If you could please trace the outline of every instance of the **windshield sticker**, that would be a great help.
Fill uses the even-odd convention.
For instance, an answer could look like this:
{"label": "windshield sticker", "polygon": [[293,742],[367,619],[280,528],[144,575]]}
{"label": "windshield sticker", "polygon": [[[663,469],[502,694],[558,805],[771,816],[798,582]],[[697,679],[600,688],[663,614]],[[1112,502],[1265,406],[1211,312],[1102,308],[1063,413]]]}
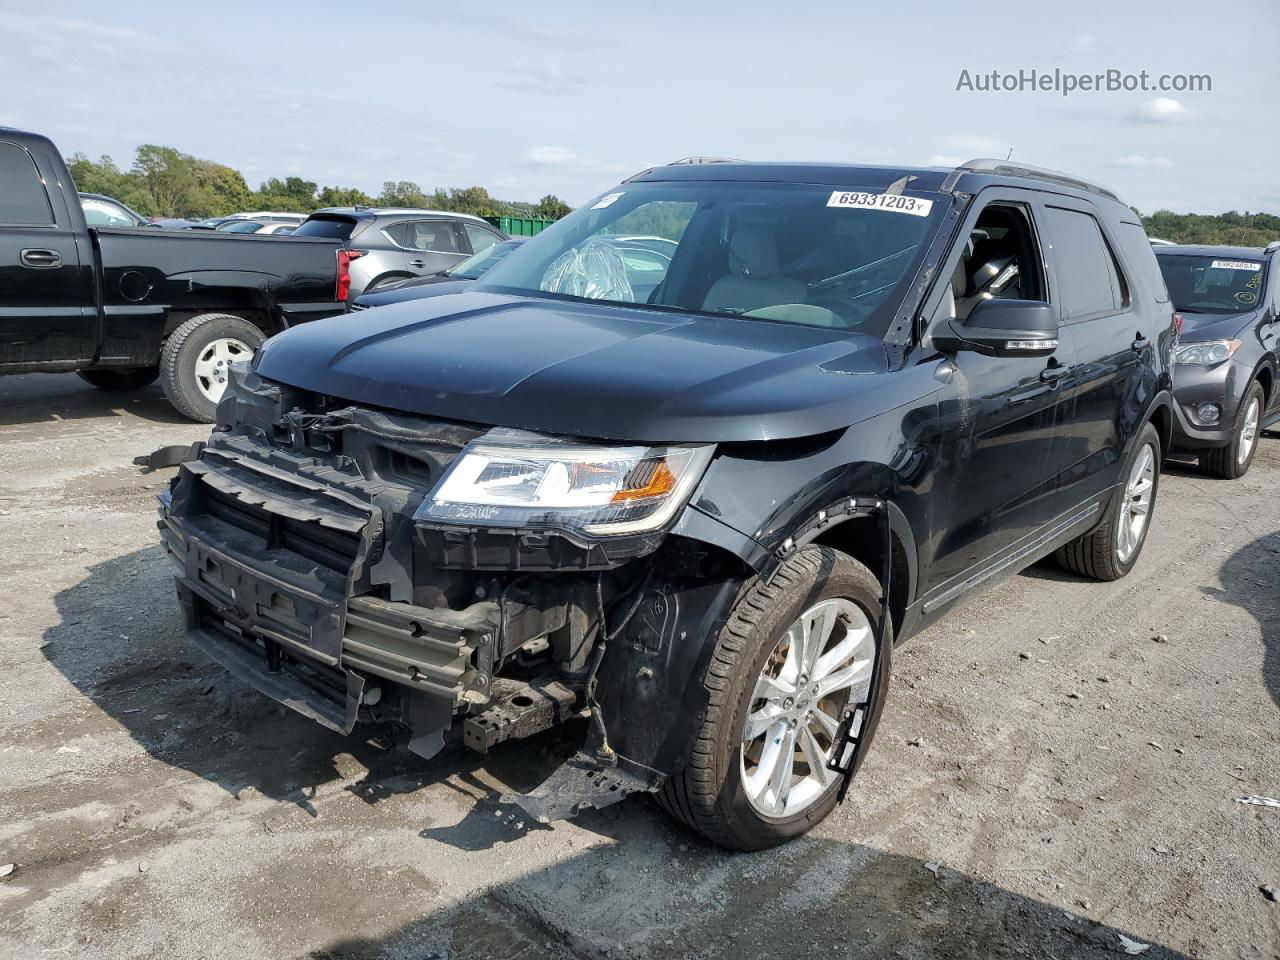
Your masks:
{"label": "windshield sticker", "polygon": [[624,195],[624,192],[616,192],[604,196],[593,205],[591,209],[602,209],[611,205]]}
{"label": "windshield sticker", "polygon": [[1210,265],[1212,269],[1225,269],[1256,272],[1261,270],[1261,264],[1256,262],[1228,260],[1213,260]]}
{"label": "windshield sticker", "polygon": [[876,209],[919,216],[928,216],[933,204],[932,200],[902,195],[839,191],[833,191],[827,203],[827,207],[850,207]]}

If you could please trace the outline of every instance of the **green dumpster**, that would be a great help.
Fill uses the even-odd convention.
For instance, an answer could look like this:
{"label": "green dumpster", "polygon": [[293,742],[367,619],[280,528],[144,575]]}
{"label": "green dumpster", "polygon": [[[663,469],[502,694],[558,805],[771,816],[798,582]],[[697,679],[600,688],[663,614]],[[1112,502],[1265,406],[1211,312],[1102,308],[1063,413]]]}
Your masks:
{"label": "green dumpster", "polygon": [[486,216],[485,220],[498,228],[509,236],[534,236],[556,221],[547,219],[503,216]]}

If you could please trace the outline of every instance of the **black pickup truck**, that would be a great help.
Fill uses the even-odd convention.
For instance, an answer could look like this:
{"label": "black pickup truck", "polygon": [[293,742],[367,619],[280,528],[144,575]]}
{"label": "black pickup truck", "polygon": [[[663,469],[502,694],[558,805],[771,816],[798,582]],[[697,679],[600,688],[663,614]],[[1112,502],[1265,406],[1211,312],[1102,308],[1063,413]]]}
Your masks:
{"label": "black pickup truck", "polygon": [[231,236],[212,232],[87,227],[75,185],[56,146],[45,137],[0,126],[0,374],[71,371],[106,391],[135,389],[159,379],[169,400],[185,416],[210,423],[231,362],[248,359],[265,338],[298,323],[344,312],[350,255],[331,240]]}

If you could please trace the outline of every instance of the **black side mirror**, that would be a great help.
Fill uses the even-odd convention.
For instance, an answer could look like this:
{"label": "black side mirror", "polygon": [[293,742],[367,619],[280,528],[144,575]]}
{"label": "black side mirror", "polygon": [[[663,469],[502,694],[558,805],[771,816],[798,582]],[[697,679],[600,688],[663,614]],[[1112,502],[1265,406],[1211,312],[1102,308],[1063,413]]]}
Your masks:
{"label": "black side mirror", "polygon": [[1051,355],[1058,347],[1058,319],[1055,311],[1048,303],[1037,301],[993,298],[979,301],[964,320],[952,319],[932,340],[939,350],[950,352],[968,350],[999,357],[1039,357]]}

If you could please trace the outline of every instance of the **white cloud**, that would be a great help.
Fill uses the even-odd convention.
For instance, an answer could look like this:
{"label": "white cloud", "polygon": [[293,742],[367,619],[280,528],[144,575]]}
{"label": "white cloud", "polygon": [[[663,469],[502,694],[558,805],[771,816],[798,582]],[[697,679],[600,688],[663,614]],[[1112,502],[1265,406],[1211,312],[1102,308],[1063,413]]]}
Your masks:
{"label": "white cloud", "polygon": [[1169,97],[1156,97],[1144,103],[1135,113],[1129,115],[1132,121],[1142,123],[1164,123],[1178,120],[1186,116],[1187,112],[1186,108],[1179,100]]}
{"label": "white cloud", "polygon": [[1149,169],[1170,169],[1173,165],[1172,161],[1166,158],[1158,157],[1148,157],[1141,155],[1130,155],[1117,158],[1111,163],[1116,166]]}
{"label": "white cloud", "polygon": [[561,167],[576,163],[577,157],[573,152],[564,147],[552,146],[534,146],[525,151],[522,158],[526,163],[537,166]]}
{"label": "white cloud", "polygon": [[1086,33],[1082,33],[1075,38],[1072,45],[1073,51],[1080,54],[1086,54],[1095,52],[1098,47],[1098,43],[1097,38],[1090,34]]}
{"label": "white cloud", "polygon": [[536,63],[532,64],[519,62],[510,67],[505,76],[495,81],[497,86],[522,92],[558,96],[573,94],[586,86],[585,77],[567,71],[557,62]]}

